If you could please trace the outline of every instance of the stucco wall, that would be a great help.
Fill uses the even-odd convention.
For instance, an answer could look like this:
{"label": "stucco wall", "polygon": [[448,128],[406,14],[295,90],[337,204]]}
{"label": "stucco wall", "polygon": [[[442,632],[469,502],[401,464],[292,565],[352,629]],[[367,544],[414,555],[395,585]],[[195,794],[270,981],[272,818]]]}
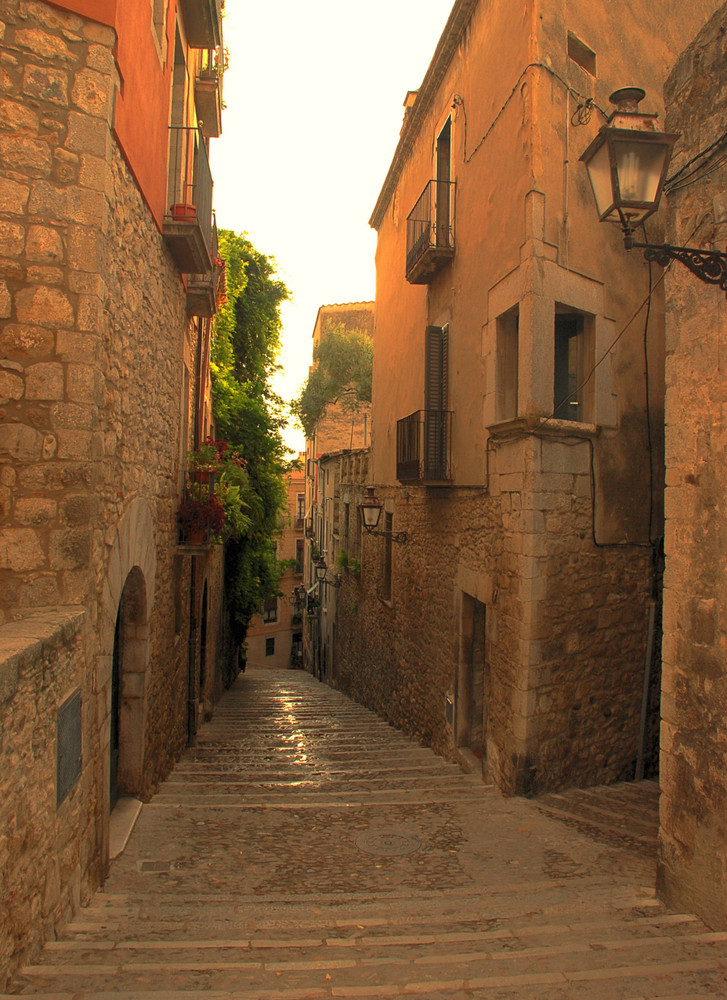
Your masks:
{"label": "stucco wall", "polygon": [[[667,276],[666,459],[667,463],[663,689],[661,837],[659,883],[665,898],[674,907],[696,911],[714,927],[727,928],[727,773],[726,769],[727,647],[724,496],[727,488],[726,433],[727,392],[722,361],[727,332],[724,292],[699,281],[676,262]],[[724,41],[727,30],[727,5],[723,5],[677,63],[665,86],[668,128],[683,134],[676,148],[672,176],[723,134],[727,117],[727,58]],[[669,191],[669,234],[671,243],[727,251],[727,178],[723,144],[712,158],[700,158]]]}

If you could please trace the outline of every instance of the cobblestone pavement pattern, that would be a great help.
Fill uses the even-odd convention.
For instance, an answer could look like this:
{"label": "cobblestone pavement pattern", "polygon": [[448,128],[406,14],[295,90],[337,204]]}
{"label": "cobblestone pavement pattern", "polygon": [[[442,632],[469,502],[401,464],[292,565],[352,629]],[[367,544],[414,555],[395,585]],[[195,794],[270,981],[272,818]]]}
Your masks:
{"label": "cobblestone pavement pattern", "polygon": [[[649,837],[640,837],[635,806],[632,836],[618,838],[602,814],[585,827],[568,797],[552,796],[540,803],[508,798],[411,741],[347,698],[298,671],[254,670],[240,677],[162,789],[143,810],[125,852],[114,862],[105,887],[67,929],[62,940],[47,945],[39,965],[25,968],[14,982],[14,992],[55,1000],[197,1000],[298,1000],[416,996],[434,1000],[480,997],[513,1000],[666,1000],[727,996],[727,933],[711,933],[693,916],[668,913],[654,896],[654,854]],[[629,785],[619,793],[628,812]]]}

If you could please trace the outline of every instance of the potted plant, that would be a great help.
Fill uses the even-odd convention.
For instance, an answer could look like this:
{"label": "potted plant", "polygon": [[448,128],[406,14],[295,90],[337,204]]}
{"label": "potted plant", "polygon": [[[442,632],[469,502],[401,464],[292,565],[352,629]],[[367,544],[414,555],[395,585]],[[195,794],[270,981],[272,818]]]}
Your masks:
{"label": "potted plant", "polygon": [[197,450],[188,453],[187,458],[188,465],[192,478],[196,482],[208,482],[221,465],[223,461],[223,457],[228,447],[227,442],[222,439],[214,440],[208,437]]}
{"label": "potted plant", "polygon": [[225,510],[217,496],[203,483],[189,483],[179,509],[179,523],[184,540],[188,544],[219,544],[222,540],[222,533],[225,523]]}

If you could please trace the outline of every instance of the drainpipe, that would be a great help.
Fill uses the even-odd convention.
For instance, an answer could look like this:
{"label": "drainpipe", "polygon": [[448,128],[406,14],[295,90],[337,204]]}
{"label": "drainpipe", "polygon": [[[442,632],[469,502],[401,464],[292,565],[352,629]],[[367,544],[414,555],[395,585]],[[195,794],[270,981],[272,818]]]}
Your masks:
{"label": "drainpipe", "polygon": [[645,763],[645,750],[647,718],[654,642],[656,602],[652,599],[649,604],[648,634],[646,655],[644,669],[638,749],[634,780],[642,781],[644,777]]}

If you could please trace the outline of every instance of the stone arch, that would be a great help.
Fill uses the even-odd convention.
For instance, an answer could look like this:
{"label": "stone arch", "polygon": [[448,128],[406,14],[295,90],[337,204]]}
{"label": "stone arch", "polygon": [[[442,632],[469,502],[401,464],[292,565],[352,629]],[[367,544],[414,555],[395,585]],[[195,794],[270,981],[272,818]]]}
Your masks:
{"label": "stone arch", "polygon": [[147,678],[149,655],[149,624],[154,606],[156,575],[156,556],[153,518],[150,506],[144,498],[137,498],[129,506],[120,521],[109,558],[103,586],[99,625],[99,641],[98,686],[106,707],[106,723],[104,731],[104,758],[106,762],[103,795],[109,796],[110,780],[111,703],[114,643],[118,615],[121,634],[125,646],[120,682],[120,734],[119,774],[122,791],[133,793],[140,790],[143,780],[143,760],[145,736]]}

